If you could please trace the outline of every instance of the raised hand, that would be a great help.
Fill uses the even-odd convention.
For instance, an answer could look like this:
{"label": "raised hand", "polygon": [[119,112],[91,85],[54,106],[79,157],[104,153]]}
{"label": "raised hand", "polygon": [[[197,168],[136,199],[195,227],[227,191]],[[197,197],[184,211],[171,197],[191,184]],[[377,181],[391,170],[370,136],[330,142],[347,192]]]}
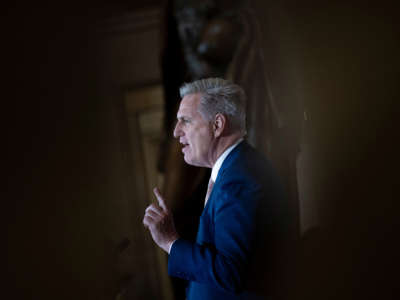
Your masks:
{"label": "raised hand", "polygon": [[179,236],[176,231],[174,223],[172,214],[168,208],[163,197],[159,192],[158,188],[154,188],[153,191],[158,201],[158,205],[152,204],[146,208],[145,213],[143,220],[143,223],[146,228],[148,228],[155,243],[161,248],[168,253],[173,242],[179,238]]}

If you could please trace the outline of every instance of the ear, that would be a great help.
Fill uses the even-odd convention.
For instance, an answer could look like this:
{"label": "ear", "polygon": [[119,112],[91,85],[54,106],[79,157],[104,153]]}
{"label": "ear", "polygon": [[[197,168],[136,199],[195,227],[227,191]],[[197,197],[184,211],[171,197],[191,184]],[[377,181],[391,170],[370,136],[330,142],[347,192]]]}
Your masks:
{"label": "ear", "polygon": [[218,137],[221,136],[225,129],[227,125],[227,121],[226,116],[220,113],[217,113],[214,119],[213,129],[214,131],[214,137]]}

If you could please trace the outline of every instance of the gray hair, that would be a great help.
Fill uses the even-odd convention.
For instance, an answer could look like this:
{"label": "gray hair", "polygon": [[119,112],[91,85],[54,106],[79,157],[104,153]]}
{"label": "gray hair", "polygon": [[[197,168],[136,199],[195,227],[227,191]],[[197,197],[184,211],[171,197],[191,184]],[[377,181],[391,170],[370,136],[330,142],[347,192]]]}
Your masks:
{"label": "gray hair", "polygon": [[210,121],[214,118],[217,113],[225,115],[230,122],[232,129],[241,131],[244,135],[246,131],[246,96],[244,90],[238,85],[226,80],[219,78],[207,78],[184,84],[180,89],[180,95],[183,99],[185,95],[197,93],[201,94],[199,109],[199,112],[205,120]]}

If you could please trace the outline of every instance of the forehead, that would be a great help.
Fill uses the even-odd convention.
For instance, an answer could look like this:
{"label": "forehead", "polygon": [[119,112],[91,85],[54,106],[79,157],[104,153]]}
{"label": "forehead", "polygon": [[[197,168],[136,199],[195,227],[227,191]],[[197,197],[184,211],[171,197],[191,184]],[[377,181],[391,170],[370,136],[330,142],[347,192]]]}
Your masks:
{"label": "forehead", "polygon": [[194,115],[199,114],[198,109],[198,105],[200,101],[200,96],[202,96],[198,93],[194,94],[189,94],[183,97],[183,99],[181,100],[177,116],[179,117],[183,115]]}

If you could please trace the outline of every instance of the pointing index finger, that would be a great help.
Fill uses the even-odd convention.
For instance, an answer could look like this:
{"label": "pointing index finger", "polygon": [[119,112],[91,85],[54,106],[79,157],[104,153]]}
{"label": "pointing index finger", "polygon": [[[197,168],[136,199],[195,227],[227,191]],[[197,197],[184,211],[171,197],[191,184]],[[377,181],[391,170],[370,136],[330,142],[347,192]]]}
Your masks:
{"label": "pointing index finger", "polygon": [[158,201],[160,207],[165,211],[167,211],[168,210],[166,205],[165,202],[165,201],[158,188],[156,186],[153,190],[154,193]]}

